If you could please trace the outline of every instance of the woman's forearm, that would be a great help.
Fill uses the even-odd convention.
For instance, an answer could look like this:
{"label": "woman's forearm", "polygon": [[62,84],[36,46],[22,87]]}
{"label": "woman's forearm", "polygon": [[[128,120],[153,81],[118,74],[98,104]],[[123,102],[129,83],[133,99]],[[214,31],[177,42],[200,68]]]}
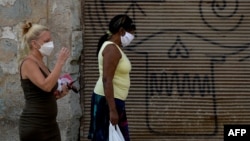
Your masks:
{"label": "woman's forearm", "polygon": [[58,62],[58,64],[57,62],[53,70],[52,71],[45,80],[45,87],[48,92],[49,92],[53,89],[57,82],[60,76],[63,65],[64,64],[62,64]]}
{"label": "woman's forearm", "polygon": [[110,111],[112,111],[116,110],[116,107],[114,98],[114,94],[113,85],[112,81],[105,81],[103,82],[104,86],[104,91],[105,95],[109,108]]}

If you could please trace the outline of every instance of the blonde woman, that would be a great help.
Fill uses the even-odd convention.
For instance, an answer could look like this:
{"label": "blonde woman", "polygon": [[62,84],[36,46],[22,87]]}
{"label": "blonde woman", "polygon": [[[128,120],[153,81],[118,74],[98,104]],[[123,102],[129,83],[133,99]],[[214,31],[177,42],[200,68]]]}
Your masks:
{"label": "blonde woman", "polygon": [[20,75],[21,85],[24,93],[25,101],[25,106],[22,113],[20,117],[19,125],[19,129],[20,141],[61,141],[60,132],[56,121],[57,111],[57,106],[56,99],[62,98],[64,96],[68,93],[68,89],[66,85],[62,85],[62,91],[60,91],[58,95],[55,96],[54,94],[58,87],[58,81],[62,68],[66,61],[69,56],[69,50],[66,48],[62,48],[59,53],[57,59],[54,69],[50,71],[43,61],[43,57],[51,55],[53,50],[54,46],[49,29],[46,27],[38,24],[26,23],[23,27],[23,34],[21,47],[20,51]]}

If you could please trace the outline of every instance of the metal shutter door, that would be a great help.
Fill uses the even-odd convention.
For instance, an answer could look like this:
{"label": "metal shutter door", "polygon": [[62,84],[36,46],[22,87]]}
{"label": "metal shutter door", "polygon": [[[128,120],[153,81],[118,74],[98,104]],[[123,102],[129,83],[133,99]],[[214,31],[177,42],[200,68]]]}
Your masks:
{"label": "metal shutter door", "polygon": [[246,0],[227,0],[223,1],[209,0],[106,0],[85,0],[83,3],[84,49],[82,54],[81,77],[81,84],[83,88],[81,95],[83,114],[81,129],[81,141],[86,141],[88,132],[90,116],[90,98],[95,84],[98,77],[98,68],[97,59],[95,55],[98,39],[106,32],[108,22],[114,15],[119,14],[126,13],[135,21],[137,28],[136,37],[131,46],[125,50],[132,64],[131,81],[131,87],[128,98],[126,102],[131,138],[132,141],[157,141],[161,140],[168,141],[219,141],[223,140],[223,124],[250,124],[250,67],[249,48],[250,42],[249,38],[250,32],[250,2]]}

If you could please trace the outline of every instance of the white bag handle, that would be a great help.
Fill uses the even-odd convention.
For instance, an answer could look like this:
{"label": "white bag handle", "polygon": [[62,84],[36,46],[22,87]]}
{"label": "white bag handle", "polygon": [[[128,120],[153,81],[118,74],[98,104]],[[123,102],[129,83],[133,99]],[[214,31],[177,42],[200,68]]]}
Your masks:
{"label": "white bag handle", "polygon": [[110,123],[109,130],[109,141],[125,141],[125,140],[122,134],[118,125],[116,124],[117,125],[112,125],[111,121]]}

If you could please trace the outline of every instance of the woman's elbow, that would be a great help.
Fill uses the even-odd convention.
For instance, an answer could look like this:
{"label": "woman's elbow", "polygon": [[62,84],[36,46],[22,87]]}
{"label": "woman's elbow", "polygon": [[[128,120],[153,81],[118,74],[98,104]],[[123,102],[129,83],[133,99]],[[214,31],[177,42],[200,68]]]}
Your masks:
{"label": "woman's elbow", "polygon": [[102,80],[103,84],[103,85],[110,84],[112,84],[112,79],[110,79],[105,77],[104,76]]}
{"label": "woman's elbow", "polygon": [[43,91],[47,92],[51,92],[53,88],[53,87],[50,86],[45,84],[46,85],[44,85],[40,87]]}
{"label": "woman's elbow", "polygon": [[44,88],[43,91],[47,92],[51,92],[53,90],[50,88]]}

